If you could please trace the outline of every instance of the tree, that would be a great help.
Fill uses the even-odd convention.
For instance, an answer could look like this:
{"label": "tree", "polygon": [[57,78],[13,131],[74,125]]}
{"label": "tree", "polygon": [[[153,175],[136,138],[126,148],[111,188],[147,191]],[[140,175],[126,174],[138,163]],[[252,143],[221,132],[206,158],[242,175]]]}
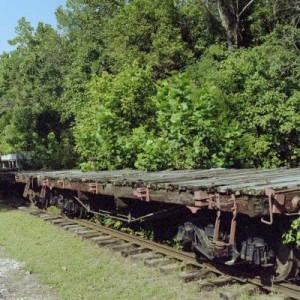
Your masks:
{"label": "tree", "polygon": [[[35,29],[23,17],[16,28],[17,36],[10,42],[16,46],[15,50],[0,55],[0,151],[34,150],[41,167],[61,168],[74,165],[77,159],[76,150],[85,168],[107,169],[129,167],[158,170],[164,168],[231,167],[271,167],[283,165],[296,166],[300,163],[299,124],[299,51],[300,47],[299,14],[299,1],[265,0],[96,0],[68,0],[65,7],[57,8],[58,32],[49,25],[41,23]],[[70,160],[63,159],[65,152]]]}
{"label": "tree", "polygon": [[205,0],[204,2],[207,8],[212,15],[219,19],[225,32],[227,41],[228,47],[231,50],[233,46],[238,47],[242,46],[245,42],[246,38],[248,26],[248,21],[247,19],[251,12],[251,8],[252,8],[255,1],[253,0]]}
{"label": "tree", "polygon": [[273,10],[273,15],[275,19],[280,21],[283,24],[288,24],[295,27],[299,28],[300,14],[300,4],[299,0],[294,1],[290,0],[273,0],[272,6]]}
{"label": "tree", "polygon": [[[62,46],[62,39],[59,35],[50,25],[39,23],[35,31],[25,19],[21,19],[16,30],[19,34],[15,39],[10,42],[17,47],[9,55],[3,54],[1,58],[2,64],[0,84],[2,111],[1,119],[2,131],[4,136],[0,143],[3,152],[24,150],[29,151],[33,151],[37,150],[33,137],[36,134],[41,143],[49,141],[45,139],[49,133],[54,132],[56,141],[58,146],[70,142],[72,145],[72,139],[66,137],[70,128],[69,121],[61,121],[61,98],[63,91],[63,78],[65,70],[64,50]],[[72,155],[69,151],[69,156],[72,161]]]}
{"label": "tree", "polygon": [[179,2],[177,6],[178,12],[178,17],[182,38],[186,44],[188,48],[192,51],[193,55],[198,60],[201,56],[209,46],[215,43],[222,42],[224,39],[224,33],[221,25],[219,20],[208,10],[203,0],[188,0],[186,1],[177,1]]}
{"label": "tree", "polygon": [[136,62],[133,66],[129,66],[117,75],[114,76],[104,72],[100,77],[96,75],[88,85],[89,91],[85,108],[78,116],[74,130],[77,144],[77,149],[84,161],[88,163],[83,165],[87,168],[91,168],[109,169],[127,167],[133,167],[136,156],[136,150],[130,139],[135,129],[142,125],[148,129],[155,127],[155,109],[150,97],[154,93],[155,89],[150,74],[149,70],[141,68]]}
{"label": "tree", "polygon": [[155,79],[166,77],[173,70],[179,70],[185,67],[192,57],[192,53],[183,39],[181,28],[181,18],[179,8],[175,5],[173,0],[166,0],[162,1],[156,0],[152,1],[138,0],[133,0],[119,10],[115,16],[109,20],[105,27],[105,56],[110,66],[110,71],[114,73],[118,73],[127,65],[132,63],[137,60],[141,65],[153,68],[153,75]]}
{"label": "tree", "polygon": [[106,24],[124,3],[124,1],[118,0],[113,1],[109,0],[68,0],[65,9],[61,7],[57,9],[56,15],[59,27],[63,34],[64,44],[64,56],[67,62],[67,70],[63,82],[64,93],[63,96],[63,111],[66,118],[73,118],[77,113],[83,107],[86,100],[86,85],[89,81],[94,73],[99,74],[108,68],[103,55],[104,45],[103,29]]}

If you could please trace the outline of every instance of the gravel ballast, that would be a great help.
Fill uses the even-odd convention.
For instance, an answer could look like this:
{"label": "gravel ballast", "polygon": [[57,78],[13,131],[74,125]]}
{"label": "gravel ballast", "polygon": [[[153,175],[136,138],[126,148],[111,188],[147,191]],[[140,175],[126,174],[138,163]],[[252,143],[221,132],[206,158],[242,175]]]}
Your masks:
{"label": "gravel ballast", "polygon": [[55,300],[59,299],[55,295],[53,289],[49,286],[44,285],[40,284],[36,275],[28,271],[25,271],[21,263],[8,257],[3,247],[0,247],[0,299],[28,300],[36,300],[40,299],[47,300]]}

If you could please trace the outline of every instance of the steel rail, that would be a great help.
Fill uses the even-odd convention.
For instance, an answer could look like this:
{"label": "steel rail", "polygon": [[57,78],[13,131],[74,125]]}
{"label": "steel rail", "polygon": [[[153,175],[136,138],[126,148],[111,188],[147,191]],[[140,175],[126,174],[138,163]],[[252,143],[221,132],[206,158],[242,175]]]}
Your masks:
{"label": "steel rail", "polygon": [[[89,221],[76,219],[76,222],[92,229],[99,230],[103,233],[128,242],[134,244],[141,246],[165,255],[168,257],[174,258],[196,267],[204,268],[208,268],[212,271],[220,275],[225,275],[229,276],[236,281],[244,284],[246,283],[254,285],[262,289],[266,290],[270,292],[274,292],[281,293],[289,297],[296,299],[300,299],[300,287],[295,284],[292,284],[288,282],[278,283],[273,283],[269,286],[266,286],[260,279],[256,278],[249,278],[249,274],[243,271],[237,270],[234,271],[239,275],[229,275],[224,272],[220,271],[213,263],[201,262],[202,263],[197,262],[195,253],[186,252],[161,244],[151,241],[135,236],[125,233],[119,231],[115,229],[109,228],[99,224],[94,224]],[[226,269],[230,269],[226,266],[221,266]]]}
{"label": "steel rail", "polygon": [[274,286],[270,289],[276,292],[282,293],[288,297],[295,299],[300,299],[300,287],[295,284],[292,284],[287,282],[285,283],[286,282],[282,283],[274,284]]}
{"label": "steel rail", "polygon": [[199,267],[203,267],[203,264],[201,264],[196,261],[196,257],[194,253],[181,251],[172,247],[161,244],[135,236],[125,233],[119,231],[111,228],[106,227],[102,225],[94,224],[88,221],[82,220],[77,219],[76,222],[92,229],[99,230],[103,233],[110,235],[118,239],[124,240],[124,241],[141,246],[173,258],[184,261],[189,262],[195,266]]}

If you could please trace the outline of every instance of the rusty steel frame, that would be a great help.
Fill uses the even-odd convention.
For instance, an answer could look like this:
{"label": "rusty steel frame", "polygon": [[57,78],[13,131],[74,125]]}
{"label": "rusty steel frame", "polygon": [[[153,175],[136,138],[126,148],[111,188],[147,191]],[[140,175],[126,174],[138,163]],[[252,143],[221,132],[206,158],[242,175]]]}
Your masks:
{"label": "rusty steel frame", "polygon": [[268,190],[267,189],[266,194],[268,197],[268,203],[269,217],[270,221],[265,220],[264,217],[261,217],[261,222],[268,225],[272,225],[273,223],[273,207],[274,209],[273,200],[274,195],[273,191]]}
{"label": "rusty steel frame", "polygon": [[[23,196],[28,197],[31,188],[33,189],[33,182],[38,179],[36,184],[42,189],[38,192],[31,191],[41,197],[45,197],[47,188],[65,189],[102,195],[109,195],[118,198],[131,198],[147,202],[154,201],[160,201],[159,195],[165,195],[163,202],[175,203],[184,205],[195,213],[203,208],[216,209],[222,211],[232,211],[238,213],[243,212],[241,205],[241,201],[242,197],[237,196],[233,193],[227,194],[216,192],[210,192],[205,190],[195,191],[192,193],[186,193],[167,191],[160,192],[146,187],[133,188],[128,186],[124,187],[115,187],[111,183],[106,184],[100,183],[96,181],[86,182],[80,180],[72,181],[65,179],[59,179],[49,178],[39,179],[39,177],[29,176],[22,174],[15,174],[15,181],[20,182],[25,184]],[[288,216],[297,215],[300,207],[300,188],[289,189],[276,191],[271,189],[266,189],[265,192],[266,199],[265,200],[268,204],[268,209],[269,221],[262,217],[261,219],[262,223],[271,225],[273,221],[273,214],[284,214]],[[178,195],[176,202],[172,202],[173,195]],[[233,201],[233,196],[236,199]]]}
{"label": "rusty steel frame", "polygon": [[140,187],[142,188],[138,188],[133,191],[133,196],[137,197],[137,198],[146,202],[150,202],[150,192],[149,188]]}
{"label": "rusty steel frame", "polygon": [[174,208],[164,209],[159,211],[150,213],[137,218],[132,217],[130,212],[128,215],[119,214],[119,213],[115,215],[108,211],[103,210],[95,211],[91,210],[90,207],[85,204],[77,197],[73,197],[87,212],[106,217],[109,216],[112,218],[129,223],[134,223],[152,217],[166,213],[169,213],[173,211],[175,211],[178,209]]}
{"label": "rusty steel frame", "polygon": [[[269,221],[264,219],[264,217],[261,218],[261,222],[268,225],[272,225],[274,221],[274,214],[283,214],[287,216],[292,216],[299,215],[300,197],[299,198],[300,193],[300,189],[296,188],[291,189],[287,189],[279,191],[275,191],[272,189],[266,189],[265,192],[266,196],[268,196],[268,203]],[[286,209],[293,210],[299,210],[296,212],[287,212]]]}

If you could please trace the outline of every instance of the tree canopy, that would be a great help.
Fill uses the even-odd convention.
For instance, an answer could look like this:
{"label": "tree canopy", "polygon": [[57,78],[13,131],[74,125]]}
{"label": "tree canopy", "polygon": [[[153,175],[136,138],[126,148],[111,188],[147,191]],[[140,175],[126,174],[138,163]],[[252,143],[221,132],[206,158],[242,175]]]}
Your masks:
{"label": "tree canopy", "polygon": [[65,7],[59,7],[56,12],[58,29],[40,22],[35,29],[25,18],[20,19],[16,27],[16,37],[9,42],[16,47],[10,52],[0,54],[0,153],[19,151],[32,151],[36,168],[69,168],[81,166],[83,170],[102,169],[137,168],[147,170],[224,167],[259,167],[300,166],[300,86],[299,76],[300,38],[300,1],[263,0],[67,0]]}

